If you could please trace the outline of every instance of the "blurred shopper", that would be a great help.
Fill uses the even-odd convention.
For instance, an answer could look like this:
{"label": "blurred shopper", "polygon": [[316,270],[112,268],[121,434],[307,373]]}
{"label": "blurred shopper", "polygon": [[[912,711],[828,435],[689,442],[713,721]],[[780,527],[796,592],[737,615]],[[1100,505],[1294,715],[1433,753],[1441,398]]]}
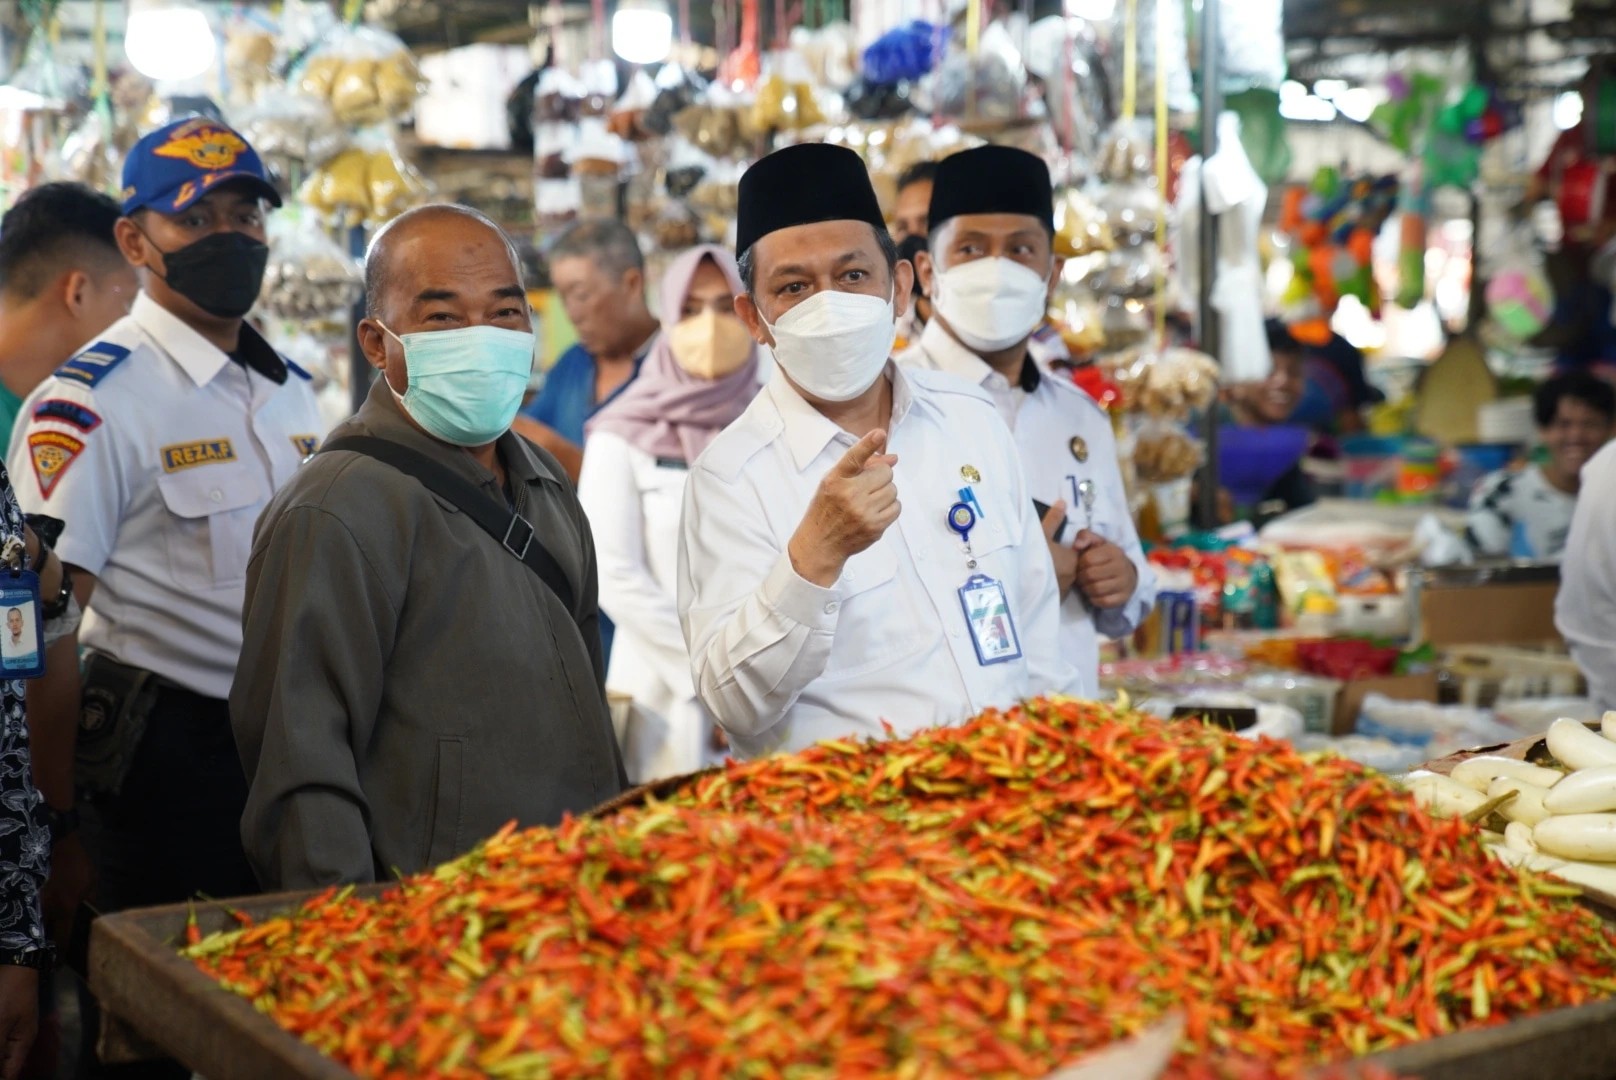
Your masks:
{"label": "blurred shopper", "polygon": [[985,391],[1012,432],[1053,559],[1062,596],[1060,645],[1063,659],[1077,667],[1085,694],[1098,695],[1099,634],[1115,639],[1133,633],[1155,600],[1155,578],[1144,556],[1127,501],[1110,421],[1094,400],[1067,379],[1047,373],[1029,353],[1029,341],[1044,319],[1049,296],[1062,264],[1053,251],[1053,194],[1048,168],[1040,158],[1016,148],[986,146],[959,153],[941,162],[930,208],[931,251],[918,256],[918,273],[936,312],[917,346],[899,357],[900,363],[958,375]]}
{"label": "blurred shopper", "polygon": [[0,446],[8,445],[22,402],[43,381],[119,319],[126,317],[140,287],[136,272],[119,250],[114,228],[122,212],[114,200],[80,183],[49,183],[25,192],[0,221]]}
{"label": "blurred shopper", "polygon": [[1578,372],[1555,376],[1539,386],[1534,397],[1535,420],[1547,455],[1546,461],[1518,470],[1501,470],[1481,479],[1472,495],[1465,533],[1472,548],[1478,555],[1557,562],[1563,554],[1583,480],[1582,470],[1616,432],[1616,388],[1592,375]]}
{"label": "blurred shopper", "polygon": [[580,473],[586,422],[625,388],[637,374],[660,327],[647,304],[644,260],[633,232],[619,221],[601,221],[580,223],[561,236],[548,254],[552,283],[578,335],[578,342],[562,354],[547,374],[542,389],[515,424],[517,431],[555,455],[575,482]]}
{"label": "blurred shopper", "polygon": [[625,781],[607,710],[597,621],[595,556],[587,521],[557,460],[509,431],[528,379],[534,342],[519,264],[510,240],[486,217],[462,206],[433,206],[409,212],[377,234],[366,263],[367,315],[358,332],[364,355],[381,374],[359,414],[339,428],[265,512],[255,534],[244,618],[245,642],[231,700],[232,717],[251,789],[239,828],[252,864],[265,888],[291,889],[376,880],[423,869],[463,853],[513,819],[526,826],[556,823],[618,794]]}
{"label": "blurred shopper", "polygon": [[1309,430],[1291,420],[1304,391],[1304,348],[1277,319],[1269,319],[1266,327],[1273,368],[1268,376],[1260,381],[1231,387],[1226,391],[1219,437],[1219,476],[1235,515],[1261,521],[1317,501],[1316,487],[1302,465],[1312,441]]}
{"label": "blurred shopper", "polygon": [[600,577],[600,607],[618,626],[607,677],[608,688],[634,697],[636,721],[625,734],[624,752],[629,778],[635,783],[691,772],[703,765],[713,724],[696,697],[677,608],[677,560],[680,517],[690,467],[721,430],[739,417],[758,391],[758,351],[746,327],[734,313],[734,299],[744,291],[732,255],[715,246],[700,246],[682,254],[668,268],[662,283],[661,308],[665,325],[638,378],[590,421],[579,496],[594,533]]}
{"label": "blurred shopper", "polygon": [[929,232],[929,210],[939,163],[925,159],[912,165],[901,173],[897,181],[896,198],[891,231],[892,239],[900,245],[912,238],[926,239]]}

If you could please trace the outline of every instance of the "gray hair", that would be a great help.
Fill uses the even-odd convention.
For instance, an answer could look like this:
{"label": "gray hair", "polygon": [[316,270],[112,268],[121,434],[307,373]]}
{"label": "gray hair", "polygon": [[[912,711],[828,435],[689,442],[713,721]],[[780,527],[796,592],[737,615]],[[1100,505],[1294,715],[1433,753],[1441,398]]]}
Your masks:
{"label": "gray hair", "polygon": [[643,274],[645,267],[644,258],[635,235],[624,223],[614,220],[580,222],[560,236],[546,255],[552,264],[564,258],[584,258],[589,260],[605,273],[616,279],[620,279],[631,270],[640,270]]}
{"label": "gray hair", "polygon": [[392,235],[418,220],[447,216],[458,216],[486,226],[497,235],[505,246],[518,275],[518,281],[522,283],[522,262],[513,241],[499,225],[481,211],[459,204],[442,203],[423,206],[405,212],[384,225],[373,237],[368,247],[364,264],[364,289],[366,314],[375,318],[380,310],[383,296],[393,282],[388,249]]}

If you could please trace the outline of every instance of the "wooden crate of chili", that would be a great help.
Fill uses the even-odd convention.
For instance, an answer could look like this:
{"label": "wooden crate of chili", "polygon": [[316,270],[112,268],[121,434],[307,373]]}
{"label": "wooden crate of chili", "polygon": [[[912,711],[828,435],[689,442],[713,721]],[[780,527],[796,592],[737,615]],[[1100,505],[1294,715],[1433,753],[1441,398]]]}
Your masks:
{"label": "wooden crate of chili", "polygon": [[109,1008],[211,1079],[342,1074],[245,1000],[360,1075],[712,1075],[803,1067],[817,1075],[880,1074],[911,1065],[914,1075],[1037,1076],[1181,1008],[1187,1027],[1172,1077],[1299,1075],[1322,1061],[1369,1059],[1427,1078],[1542,1076],[1557,1046],[1574,1048],[1554,1074],[1596,1080],[1616,1057],[1616,947],[1602,924],[1558,886],[1494,866],[1461,823],[1431,820],[1385,780],[1341,761],[1307,762],[1281,743],[1254,743],[1072,702],[1033,702],[1011,714],[873,747],[836,743],[695,779],[668,799],[550,830],[502,834],[462,860],[411,880],[379,901],[325,893],[285,919],[263,916],[301,898],[255,901],[234,921],[215,905],[198,914],[189,961],[171,951],[186,931],[186,908],[130,913],[97,924],[91,962]]}

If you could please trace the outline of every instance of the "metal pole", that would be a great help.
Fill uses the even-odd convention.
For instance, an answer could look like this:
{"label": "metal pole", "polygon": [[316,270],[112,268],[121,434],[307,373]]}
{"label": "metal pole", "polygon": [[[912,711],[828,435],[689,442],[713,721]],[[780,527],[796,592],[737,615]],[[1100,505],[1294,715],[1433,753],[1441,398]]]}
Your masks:
{"label": "metal pole", "polygon": [[[1219,330],[1217,316],[1211,298],[1218,258],[1217,215],[1211,211],[1206,193],[1204,164],[1217,150],[1218,122],[1223,106],[1219,67],[1218,0],[1201,0],[1202,10],[1200,42],[1201,90],[1201,146],[1203,165],[1201,177],[1198,311],[1201,349],[1216,360],[1219,356]],[[1198,506],[1201,523],[1205,528],[1215,525],[1218,519],[1219,472],[1218,467],[1218,413],[1215,405],[1206,411],[1204,426],[1206,462],[1199,474]]]}

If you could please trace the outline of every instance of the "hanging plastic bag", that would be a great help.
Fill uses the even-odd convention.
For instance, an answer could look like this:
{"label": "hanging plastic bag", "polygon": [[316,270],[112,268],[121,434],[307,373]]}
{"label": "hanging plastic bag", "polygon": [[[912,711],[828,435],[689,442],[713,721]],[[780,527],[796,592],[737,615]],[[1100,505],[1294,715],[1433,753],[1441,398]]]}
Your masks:
{"label": "hanging plastic bag", "polygon": [[863,56],[864,78],[874,85],[888,85],[920,79],[936,68],[944,53],[949,37],[948,29],[918,19],[885,33],[865,49]]}
{"label": "hanging plastic bag", "polygon": [[352,136],[339,122],[328,102],[308,97],[282,87],[269,92],[255,105],[241,112],[237,118],[238,128],[258,153],[286,172],[290,165],[306,170],[320,166],[351,144]]}
{"label": "hanging plastic bag", "polygon": [[270,260],[265,275],[257,310],[272,317],[300,322],[329,318],[351,306],[358,299],[363,279],[358,263],[329,237],[316,215],[291,207],[269,219]]}
{"label": "hanging plastic bag", "polygon": [[424,87],[424,80],[413,56],[398,37],[372,27],[342,27],[335,31],[304,60],[298,80],[299,89],[306,95],[328,101],[340,121],[351,126],[367,126],[402,117],[413,107]]}
{"label": "hanging plastic bag", "polygon": [[[1479,268],[1488,278],[1485,295],[1491,320],[1509,342],[1518,344],[1532,338],[1546,326],[1553,311],[1554,295],[1544,269],[1542,255],[1537,249],[1530,223],[1522,221],[1506,232],[1490,249]],[[1591,261],[1590,272],[1594,279],[1609,288],[1616,274],[1616,253],[1608,245]]]}

